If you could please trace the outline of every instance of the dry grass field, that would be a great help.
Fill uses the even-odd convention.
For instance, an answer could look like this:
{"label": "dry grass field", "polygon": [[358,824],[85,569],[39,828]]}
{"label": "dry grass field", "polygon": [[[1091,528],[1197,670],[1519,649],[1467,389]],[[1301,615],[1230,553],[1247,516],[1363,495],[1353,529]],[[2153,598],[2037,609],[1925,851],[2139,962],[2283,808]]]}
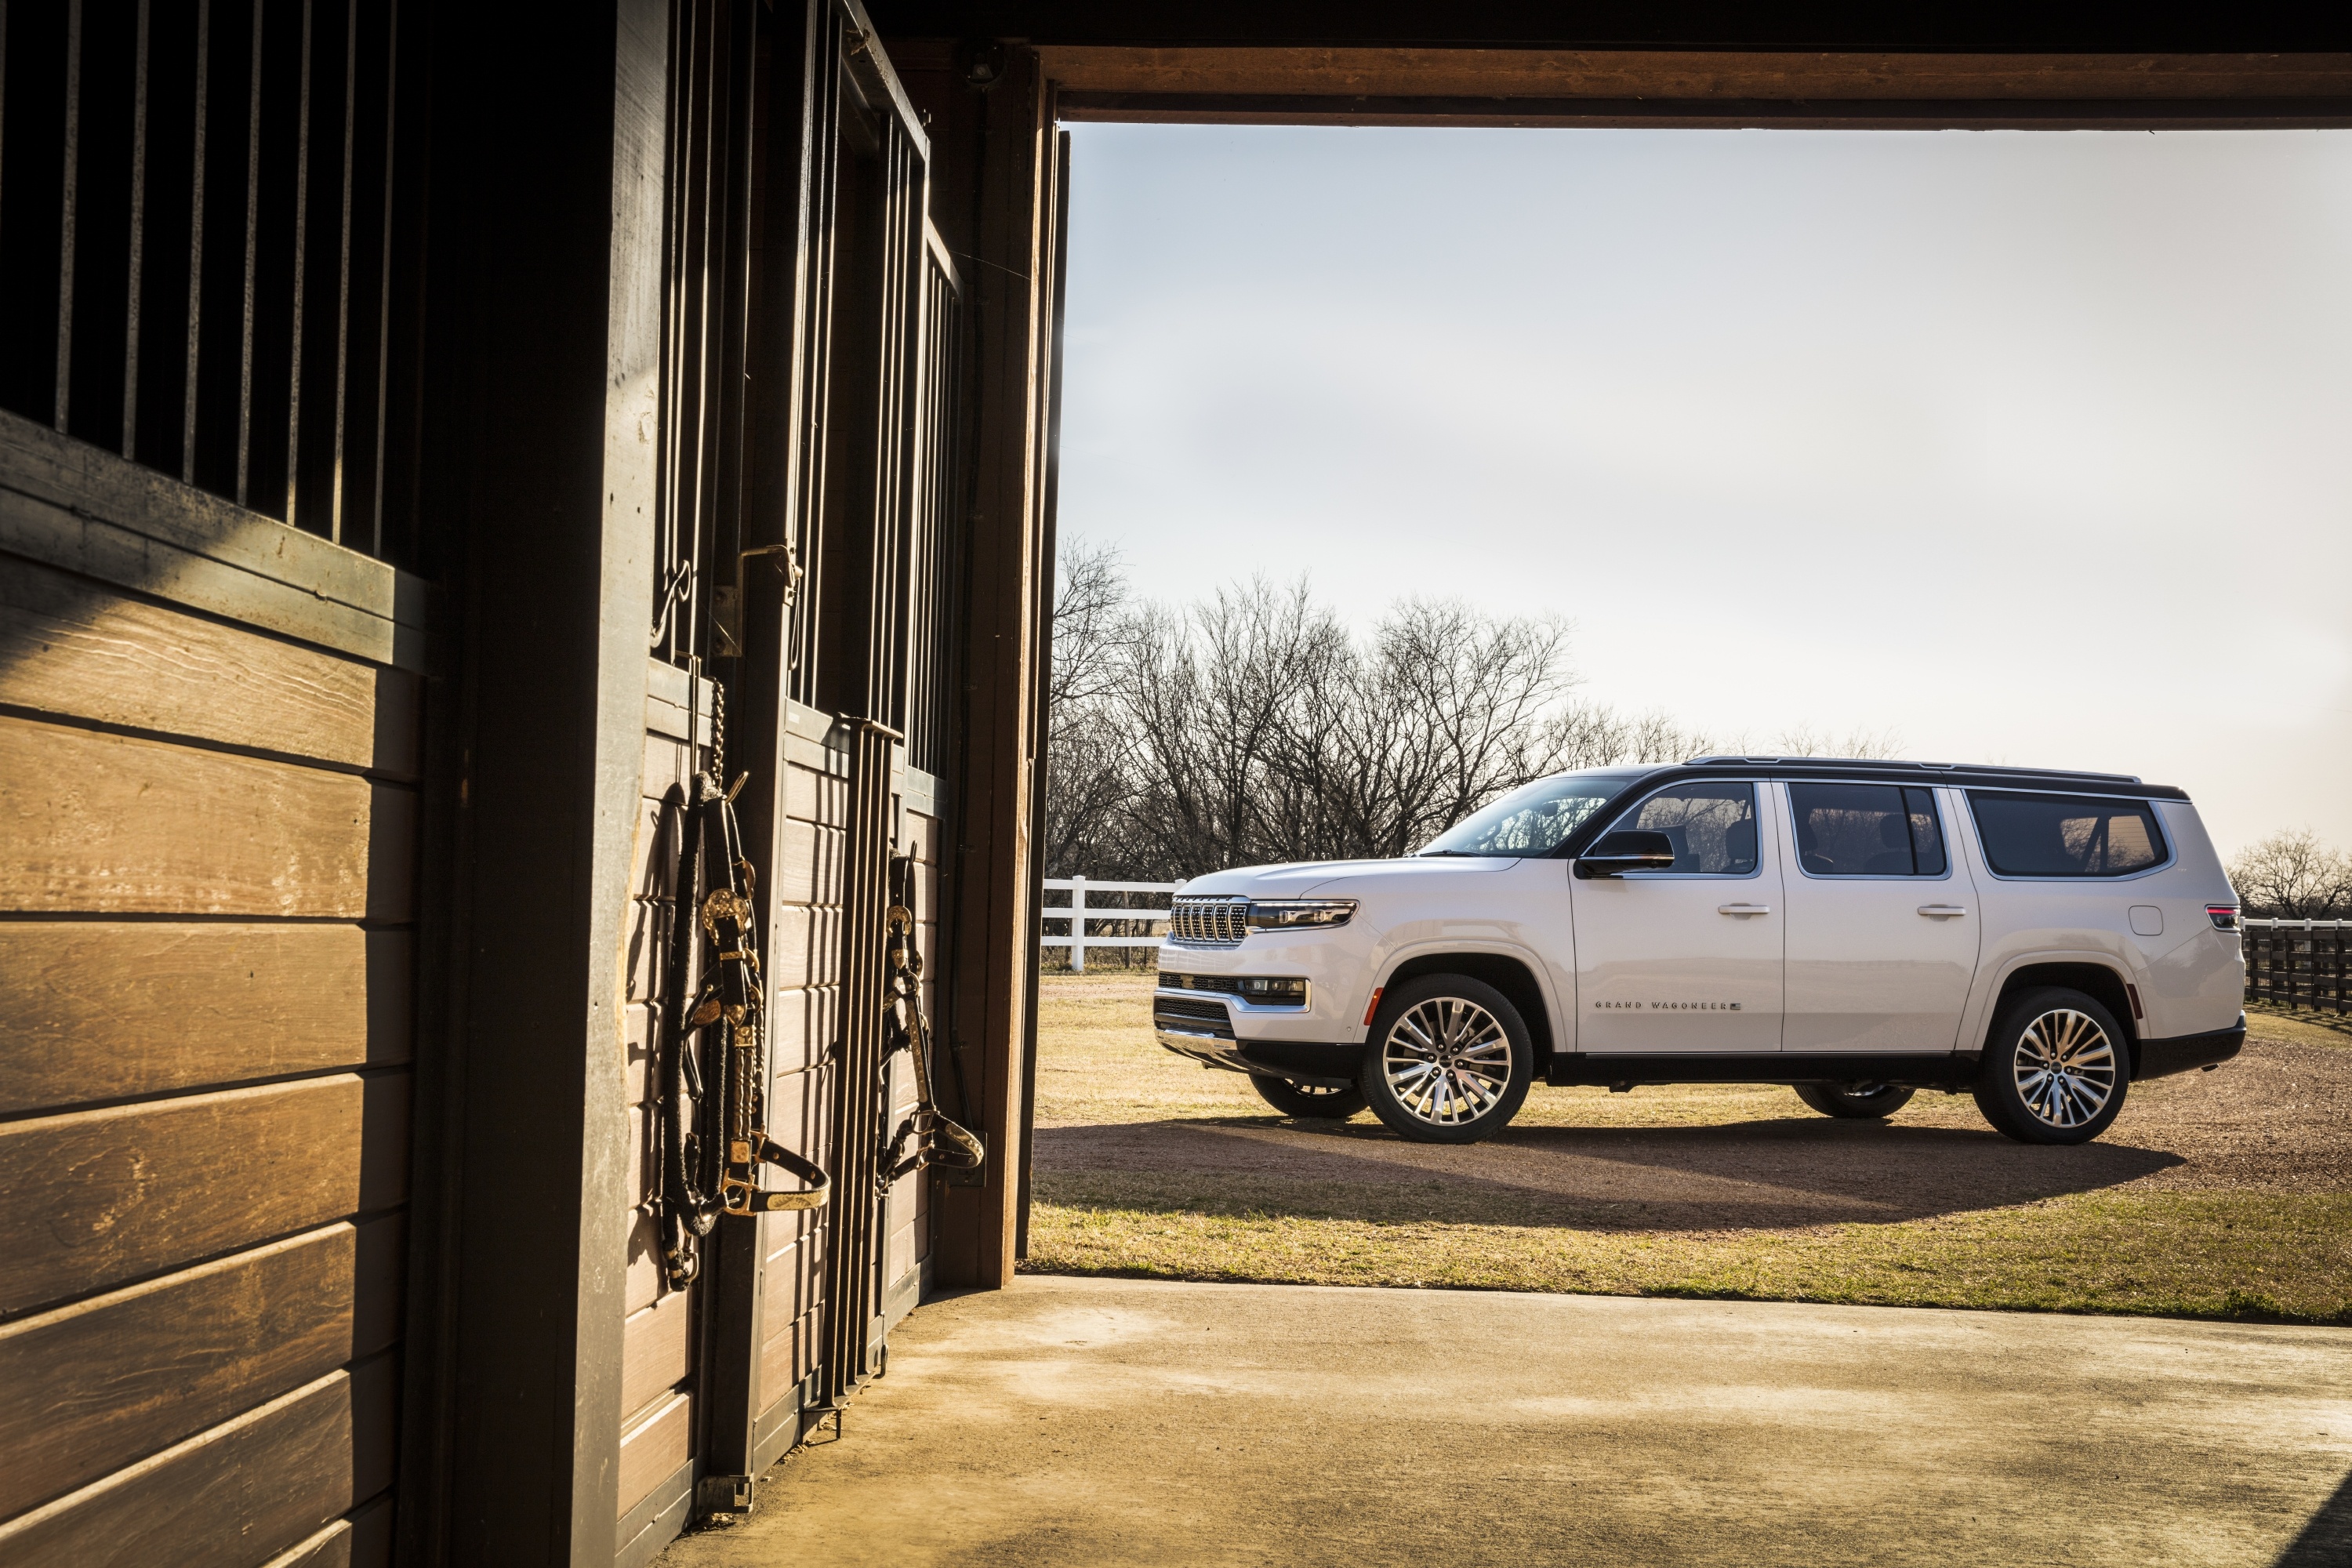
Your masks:
{"label": "dry grass field", "polygon": [[1506,1134],[1469,1149],[1406,1144],[1365,1113],[1338,1126],[1277,1118],[1241,1076],[1197,1067],[1158,1047],[1149,1029],[1149,973],[1042,978],[1038,1120],[1028,1270],[1186,1279],[1741,1298],[2352,1322],[2352,1033],[2258,1014],[2245,1053],[2216,1071],[2135,1085],[2118,1122],[2098,1142],[2075,1149],[2024,1148],[1989,1131],[1968,1097],[1922,1094],[1887,1124],[1832,1121],[1780,1088],[1555,1089],[1538,1085]]}

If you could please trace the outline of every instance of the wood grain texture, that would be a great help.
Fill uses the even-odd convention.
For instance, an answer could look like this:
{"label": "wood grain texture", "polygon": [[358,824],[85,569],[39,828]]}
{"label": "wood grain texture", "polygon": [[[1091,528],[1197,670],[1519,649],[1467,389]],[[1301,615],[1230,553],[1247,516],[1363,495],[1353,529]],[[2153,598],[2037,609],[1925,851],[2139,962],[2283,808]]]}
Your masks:
{"label": "wood grain texture", "polygon": [[359,1227],[342,1223],[65,1309],[0,1327],[0,1518],[21,1513],[390,1344],[398,1331],[403,1225],[389,1215]]}
{"label": "wood grain texture", "polygon": [[241,508],[14,414],[0,412],[0,547],[47,563],[401,668],[420,669],[433,591],[423,580],[354,551]]}
{"label": "wood grain texture", "polygon": [[394,1495],[386,1494],[338,1520],[272,1560],[264,1568],[378,1568],[391,1562],[394,1518]]}
{"label": "wood grain texture", "polygon": [[174,1568],[247,1568],[309,1542],[331,1521],[391,1484],[397,1379],[394,1356],[380,1356],[349,1372],[338,1371],[0,1526],[0,1560],[14,1568],[84,1568],[101,1563],[170,1563]]}
{"label": "wood grain texture", "polygon": [[0,716],[0,832],[11,847],[0,865],[0,908],[33,911],[191,913],[405,921],[412,917],[416,795],[412,790],[307,767]]}
{"label": "wood grain texture", "polygon": [[692,1395],[681,1393],[674,1395],[623,1434],[619,1454],[619,1506],[615,1517],[625,1515],[691,1457]]}
{"label": "wood grain texture", "polygon": [[195,1259],[398,1204],[405,1194],[410,1080],[398,1072],[363,1078],[350,1074],[0,1124],[0,1315],[65,1300]]}
{"label": "wood grain texture", "polygon": [[815,1309],[821,1291],[825,1231],[818,1227],[788,1242],[782,1250],[772,1253],[763,1263],[761,1341],[764,1344]]}
{"label": "wood grain texture", "polygon": [[765,1340],[761,1351],[760,1387],[772,1401],[797,1386],[816,1365],[821,1313],[812,1311],[794,1321],[782,1331]]}
{"label": "wood grain texture", "polygon": [[691,1346],[695,1293],[691,1289],[685,1291],[667,1291],[652,1305],[635,1312],[625,1321],[622,1404],[625,1428],[632,1426],[652,1402],[684,1381],[692,1373]]}
{"label": "wood grain texture", "polygon": [[404,931],[364,931],[356,926],[0,921],[0,1016],[8,1021],[8,1047],[0,1053],[0,1114],[306,1072],[404,1063],[413,1055],[414,936]]}
{"label": "wood grain texture", "polygon": [[1996,55],[1827,52],[1583,50],[1531,48],[1045,46],[1037,50],[1046,73],[1065,92],[1090,92],[1459,99],[2104,100],[2321,99],[2352,95],[2352,55]]}
{"label": "wood grain texture", "polygon": [[651,1214],[639,1208],[626,1214],[627,1231],[624,1289],[624,1313],[634,1313],[656,1302],[665,1288],[660,1226]]}
{"label": "wood grain texture", "polygon": [[111,588],[16,558],[0,557],[0,703],[174,735],[192,737],[414,777],[419,765],[421,679],[412,672],[386,669],[125,596]]}

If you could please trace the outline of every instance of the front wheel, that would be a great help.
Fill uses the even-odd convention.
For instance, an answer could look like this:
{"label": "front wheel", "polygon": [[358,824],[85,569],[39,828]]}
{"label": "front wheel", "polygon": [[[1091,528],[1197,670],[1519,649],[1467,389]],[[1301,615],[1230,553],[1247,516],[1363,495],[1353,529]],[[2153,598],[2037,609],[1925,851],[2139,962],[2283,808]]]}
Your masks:
{"label": "front wheel", "polygon": [[2014,1000],[1988,1040],[1974,1093],[1979,1108],[1996,1130],[2019,1142],[2040,1144],[2078,1144],[2095,1139],[2114,1121],[2125,1100],[2130,1070],[2126,1037],[2111,1013],[2094,998],[2074,990],[2053,987],[2031,991]]}
{"label": "front wheel", "polygon": [[1469,1144],[1505,1127],[1519,1109],[1533,1080],[1533,1051],[1528,1029],[1513,1003],[1496,988],[1468,976],[1428,975],[1409,983],[1384,999],[1368,1041],[1359,1082],[1372,1110],[1391,1130],[1413,1142]]}
{"label": "front wheel", "polygon": [[1317,1120],[1344,1121],[1365,1108],[1367,1100],[1360,1089],[1353,1085],[1336,1087],[1293,1083],[1287,1079],[1253,1073],[1249,1080],[1261,1098],[1284,1116]]}
{"label": "front wheel", "polygon": [[1794,1091],[1803,1103],[1820,1113],[1839,1119],[1878,1120],[1892,1116],[1914,1097],[1914,1089],[1884,1084],[1856,1083],[1853,1084],[1802,1084],[1794,1086]]}

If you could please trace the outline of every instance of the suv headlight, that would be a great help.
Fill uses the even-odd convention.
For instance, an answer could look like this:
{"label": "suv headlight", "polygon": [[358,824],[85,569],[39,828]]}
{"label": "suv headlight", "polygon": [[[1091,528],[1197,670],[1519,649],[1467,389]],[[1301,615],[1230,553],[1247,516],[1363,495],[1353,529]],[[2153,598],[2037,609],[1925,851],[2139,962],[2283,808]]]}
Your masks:
{"label": "suv headlight", "polygon": [[1347,925],[1357,907],[1357,900],[1342,899],[1313,899],[1276,900],[1254,900],[1249,907],[1247,922],[1250,931],[1275,931],[1312,928],[1328,928]]}

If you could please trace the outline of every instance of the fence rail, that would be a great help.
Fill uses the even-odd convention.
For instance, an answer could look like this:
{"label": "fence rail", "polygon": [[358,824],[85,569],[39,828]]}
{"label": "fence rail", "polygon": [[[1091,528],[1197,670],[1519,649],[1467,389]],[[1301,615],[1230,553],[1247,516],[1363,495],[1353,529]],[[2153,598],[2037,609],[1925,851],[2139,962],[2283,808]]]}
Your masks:
{"label": "fence rail", "polygon": [[1163,937],[1153,934],[1090,935],[1086,927],[1093,921],[1165,922],[1171,913],[1167,908],[1146,909],[1087,906],[1088,893],[1145,894],[1172,894],[1180,883],[1106,881],[1076,877],[1068,879],[1045,879],[1042,884],[1046,892],[1066,891],[1071,895],[1069,906],[1041,908],[1042,923],[1064,923],[1070,928],[1066,935],[1041,934],[1041,946],[1069,948],[1072,973],[1084,973],[1088,947],[1158,947]]}
{"label": "fence rail", "polygon": [[2247,1000],[2344,1015],[2352,1014],[2352,996],[2347,996],[2347,952],[2352,952],[2352,921],[2298,920],[2254,918],[2242,921],[2246,967]]}

